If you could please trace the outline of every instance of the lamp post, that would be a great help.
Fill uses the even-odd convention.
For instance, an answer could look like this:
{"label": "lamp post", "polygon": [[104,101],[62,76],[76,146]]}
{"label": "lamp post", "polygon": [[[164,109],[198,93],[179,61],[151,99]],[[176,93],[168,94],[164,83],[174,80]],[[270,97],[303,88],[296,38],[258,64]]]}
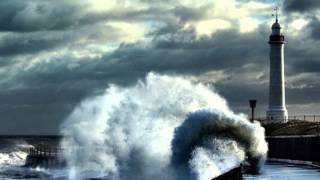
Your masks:
{"label": "lamp post", "polygon": [[249,102],[251,109],[251,122],[253,122],[254,118],[254,109],[256,106],[257,100],[251,99],[253,100],[249,100]]}

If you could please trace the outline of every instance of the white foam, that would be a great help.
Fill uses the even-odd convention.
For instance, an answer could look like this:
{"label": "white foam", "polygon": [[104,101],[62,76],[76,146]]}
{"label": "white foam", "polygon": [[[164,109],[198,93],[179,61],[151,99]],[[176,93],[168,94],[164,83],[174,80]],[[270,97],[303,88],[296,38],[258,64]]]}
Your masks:
{"label": "white foam", "polygon": [[13,152],[0,153],[0,166],[12,166],[12,165],[16,166],[23,165],[25,162],[25,158],[26,160],[27,153],[23,151],[11,151]]}

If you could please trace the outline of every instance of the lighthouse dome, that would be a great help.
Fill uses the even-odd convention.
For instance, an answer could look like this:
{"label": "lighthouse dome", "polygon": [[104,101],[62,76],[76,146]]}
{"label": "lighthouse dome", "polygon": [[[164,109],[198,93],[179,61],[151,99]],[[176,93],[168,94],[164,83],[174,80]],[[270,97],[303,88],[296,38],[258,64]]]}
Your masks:
{"label": "lighthouse dome", "polygon": [[277,20],[276,21],[272,26],[272,35],[281,35],[281,27]]}
{"label": "lighthouse dome", "polygon": [[276,22],[272,25],[272,29],[281,29],[281,27],[279,23],[277,22]]}

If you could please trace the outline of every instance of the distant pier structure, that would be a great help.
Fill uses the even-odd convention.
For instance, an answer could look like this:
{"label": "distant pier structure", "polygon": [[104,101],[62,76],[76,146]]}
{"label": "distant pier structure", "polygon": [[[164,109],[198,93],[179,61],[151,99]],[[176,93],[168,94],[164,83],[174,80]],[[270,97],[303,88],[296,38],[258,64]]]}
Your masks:
{"label": "distant pier structure", "polygon": [[42,145],[38,145],[38,146],[30,148],[29,151],[29,153],[26,159],[25,165],[23,166],[27,167],[31,167],[34,168],[38,167],[45,168],[59,168],[64,167],[66,166],[66,162],[62,155],[62,149],[60,148],[51,147]]}
{"label": "distant pier structure", "polygon": [[269,93],[269,106],[267,112],[267,117],[269,120],[286,122],[288,118],[288,112],[286,108],[285,97],[285,85],[284,62],[284,46],[285,42],[283,34],[281,32],[281,27],[278,21],[278,8],[275,8],[275,21],[272,27],[272,32],[269,39],[270,49],[270,70]]}

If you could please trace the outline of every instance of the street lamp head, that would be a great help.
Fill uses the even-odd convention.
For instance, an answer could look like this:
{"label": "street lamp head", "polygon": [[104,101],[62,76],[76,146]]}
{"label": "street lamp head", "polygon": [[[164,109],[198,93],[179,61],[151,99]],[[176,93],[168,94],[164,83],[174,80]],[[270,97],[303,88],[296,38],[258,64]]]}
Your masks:
{"label": "street lamp head", "polygon": [[257,100],[251,99],[253,100],[249,100],[249,103],[251,108],[255,108],[256,106],[256,104]]}

